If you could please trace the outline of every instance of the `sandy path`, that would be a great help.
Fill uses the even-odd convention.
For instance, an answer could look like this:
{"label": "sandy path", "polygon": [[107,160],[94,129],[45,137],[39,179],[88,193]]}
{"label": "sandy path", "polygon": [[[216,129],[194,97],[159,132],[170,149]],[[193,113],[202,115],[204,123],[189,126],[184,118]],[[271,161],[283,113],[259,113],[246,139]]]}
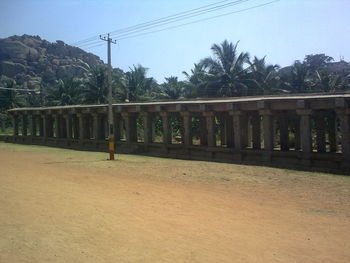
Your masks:
{"label": "sandy path", "polygon": [[74,151],[59,152],[31,151],[26,148],[26,152],[8,147],[0,149],[1,168],[0,173],[0,262],[207,262],[350,262],[350,256],[350,177],[319,175],[268,168],[248,167],[236,165],[199,162],[176,161],[155,158],[123,156],[123,160],[113,163],[103,161],[100,153],[84,153],[83,161]]}

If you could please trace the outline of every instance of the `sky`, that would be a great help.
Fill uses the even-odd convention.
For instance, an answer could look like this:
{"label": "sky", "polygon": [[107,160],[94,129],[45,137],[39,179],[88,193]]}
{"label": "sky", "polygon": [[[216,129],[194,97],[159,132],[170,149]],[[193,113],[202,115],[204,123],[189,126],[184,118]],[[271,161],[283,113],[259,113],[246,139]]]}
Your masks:
{"label": "sky", "polygon": [[[153,77],[160,83],[164,81],[164,77],[175,76],[184,79],[183,71],[190,71],[194,64],[204,58],[212,55],[210,48],[214,43],[220,43],[226,39],[231,42],[239,41],[238,52],[249,52],[251,56],[266,57],[267,62],[271,64],[277,64],[283,67],[291,64],[296,60],[303,60],[305,55],[323,53],[333,57],[337,62],[341,57],[346,61],[350,61],[350,0],[281,0],[271,4],[206,21],[156,33],[118,41],[112,47],[112,66],[120,68],[127,72],[133,65],[140,64],[148,69],[148,76]],[[95,0],[0,0],[0,38],[23,34],[36,35],[51,42],[61,40],[68,44],[120,29],[214,3],[220,0]],[[246,1],[225,9],[180,22],[184,23],[203,18],[241,10],[269,2],[273,0],[246,0]],[[82,47],[87,51],[97,55],[107,63],[107,49],[105,45],[87,49]],[[166,26],[178,25],[178,23]]]}

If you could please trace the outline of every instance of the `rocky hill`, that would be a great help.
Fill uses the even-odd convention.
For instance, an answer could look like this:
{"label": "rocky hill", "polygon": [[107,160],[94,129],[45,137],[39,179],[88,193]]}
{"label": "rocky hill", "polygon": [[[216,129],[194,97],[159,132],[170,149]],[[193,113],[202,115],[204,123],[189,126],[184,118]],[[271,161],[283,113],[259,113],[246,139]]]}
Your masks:
{"label": "rocky hill", "polygon": [[104,63],[98,56],[86,52],[79,48],[68,45],[59,40],[54,43],[52,43],[42,39],[38,36],[23,35],[21,36],[13,36],[6,38],[0,39],[0,81],[11,79],[15,80],[18,85],[26,86],[30,89],[37,87],[40,83],[51,84],[56,80],[71,77],[81,77],[85,75],[91,66],[102,64]]}

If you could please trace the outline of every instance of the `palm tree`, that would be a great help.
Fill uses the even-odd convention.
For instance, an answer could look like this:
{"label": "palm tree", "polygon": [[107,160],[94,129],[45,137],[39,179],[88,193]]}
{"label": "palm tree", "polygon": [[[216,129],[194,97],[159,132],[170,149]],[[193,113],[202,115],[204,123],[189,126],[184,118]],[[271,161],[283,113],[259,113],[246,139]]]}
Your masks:
{"label": "palm tree", "polygon": [[349,85],[350,75],[343,77],[341,75],[333,74],[329,72],[326,70],[316,70],[314,76],[315,74],[315,78],[313,80],[313,87],[316,91],[327,92],[334,92],[348,89]]}
{"label": "palm tree", "polygon": [[184,97],[184,84],[182,81],[178,81],[178,78],[173,76],[169,76],[171,77],[165,78],[166,82],[165,82],[161,85],[160,86],[161,92],[160,97],[163,98],[170,99],[174,100],[179,99]]}
{"label": "palm tree", "polygon": [[84,95],[84,103],[95,104],[107,103],[108,90],[107,81],[107,74],[106,67],[102,65],[100,65],[91,68],[89,73],[88,76],[86,84],[83,91]]}
{"label": "palm tree", "polygon": [[299,93],[310,92],[311,90],[311,82],[310,73],[307,66],[299,61],[295,61],[295,62],[292,67],[288,67],[288,70],[284,69],[285,70],[279,72],[281,78],[282,84],[281,82],[281,87],[285,89],[285,91],[293,93]]}
{"label": "palm tree", "polygon": [[265,56],[261,59],[259,59],[255,56],[252,62],[250,62],[250,73],[253,79],[255,79],[257,83],[259,89],[251,90],[250,95],[268,94],[272,94],[278,91],[280,80],[277,71],[280,67],[277,65],[266,65]]}
{"label": "palm tree", "polygon": [[249,88],[256,85],[256,81],[249,76],[249,54],[243,52],[238,54],[237,48],[238,42],[235,44],[230,43],[226,40],[219,45],[214,44],[211,49],[213,51],[214,57],[209,57],[204,59],[200,62],[210,75],[208,75],[206,87],[206,93],[210,96],[239,96],[248,95]]}
{"label": "palm tree", "polygon": [[123,76],[116,80],[117,92],[117,96],[120,100],[125,101],[142,101],[149,100],[152,96],[152,88],[156,85],[155,81],[151,78],[145,77],[148,69],[140,65],[134,66],[129,70],[131,71],[126,72]]}
{"label": "palm tree", "polygon": [[56,97],[58,100],[58,104],[56,105],[72,105],[81,103],[82,97],[82,86],[83,82],[81,79],[75,78],[66,78],[68,79],[59,80],[55,92]]}
{"label": "palm tree", "polygon": [[59,106],[79,104],[83,101],[84,92],[83,87],[83,79],[77,78],[68,78],[64,79],[60,79],[56,80],[54,85],[51,86],[41,85],[40,90],[40,97],[36,97],[36,100],[31,101],[31,104],[40,103],[41,105],[52,106]]}
{"label": "palm tree", "polygon": [[191,98],[198,97],[206,94],[201,94],[201,91],[204,91],[207,83],[207,80],[210,79],[210,74],[206,72],[204,67],[202,63],[197,64],[195,63],[193,68],[189,74],[185,71],[181,72],[186,76],[186,81],[184,82],[185,86],[184,85],[185,89],[184,92],[186,97]]}

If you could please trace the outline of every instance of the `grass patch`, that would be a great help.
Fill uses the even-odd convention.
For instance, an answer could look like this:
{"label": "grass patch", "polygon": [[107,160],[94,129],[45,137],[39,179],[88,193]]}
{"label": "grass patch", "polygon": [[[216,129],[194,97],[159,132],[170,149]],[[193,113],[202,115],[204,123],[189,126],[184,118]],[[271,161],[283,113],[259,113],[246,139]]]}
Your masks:
{"label": "grass patch", "polygon": [[337,214],[336,213],[336,211],[330,210],[320,209],[314,208],[310,208],[305,210],[302,212],[309,214],[327,215]]}

